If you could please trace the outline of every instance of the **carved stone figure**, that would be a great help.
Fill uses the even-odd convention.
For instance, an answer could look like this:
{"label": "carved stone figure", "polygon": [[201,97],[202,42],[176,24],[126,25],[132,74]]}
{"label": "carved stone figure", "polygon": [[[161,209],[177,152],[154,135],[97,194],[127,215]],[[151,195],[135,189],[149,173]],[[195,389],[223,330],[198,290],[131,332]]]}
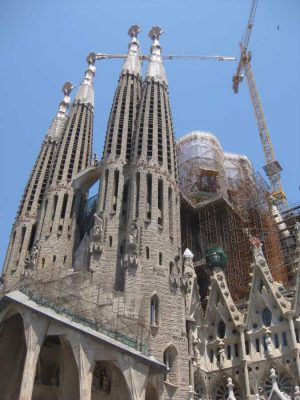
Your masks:
{"label": "carved stone figure", "polygon": [[226,357],[225,353],[224,344],[222,341],[219,343],[218,350],[219,362],[219,366],[222,370],[224,368],[225,364]]}
{"label": "carved stone figure", "polygon": [[103,230],[103,218],[96,213],[94,215],[94,225],[92,229],[93,229],[93,238],[101,238]]}
{"label": "carved stone figure", "polygon": [[136,224],[132,222],[130,232],[128,235],[128,244],[131,245],[136,245],[137,243],[138,234],[138,230]]}
{"label": "carved stone figure", "polygon": [[198,338],[193,335],[192,334],[192,338],[193,342],[192,341],[194,356],[196,363],[199,362],[200,358],[200,342],[199,338]]}
{"label": "carved stone figure", "polygon": [[274,348],[273,345],[272,340],[268,331],[266,334],[265,340],[265,344],[267,349],[267,354],[270,356],[272,356]]}
{"label": "carved stone figure", "polygon": [[39,250],[36,243],[35,243],[32,248],[30,254],[30,258],[33,268],[36,264],[37,258],[39,251]]}
{"label": "carved stone figure", "polygon": [[97,166],[98,160],[97,154],[95,153],[94,152],[93,159],[93,165],[96,166]]}
{"label": "carved stone figure", "polygon": [[27,277],[30,271],[32,271],[36,265],[38,256],[39,250],[37,246],[37,243],[34,243],[29,255],[25,260],[25,272]]}

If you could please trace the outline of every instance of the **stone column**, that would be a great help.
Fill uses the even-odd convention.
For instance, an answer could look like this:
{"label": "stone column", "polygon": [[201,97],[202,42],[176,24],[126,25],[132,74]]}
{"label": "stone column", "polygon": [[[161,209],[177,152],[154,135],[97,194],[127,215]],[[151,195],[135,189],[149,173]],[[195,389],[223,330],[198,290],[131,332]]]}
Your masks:
{"label": "stone column", "polygon": [[24,314],[23,316],[25,332],[25,335],[27,350],[23,373],[22,382],[19,400],[32,400],[32,395],[37,362],[41,348],[49,322],[45,319],[38,317],[35,313],[29,312]]}
{"label": "stone column", "polygon": [[123,372],[126,383],[129,390],[130,398],[133,400],[145,400],[147,382],[149,373],[149,366],[142,363],[135,363],[133,359],[126,358],[121,360],[120,361],[120,368]]}
{"label": "stone column", "polygon": [[300,363],[299,354],[298,345],[295,332],[295,329],[293,317],[293,312],[288,312],[287,315],[289,326],[292,342],[292,349],[295,356],[296,360],[297,371],[298,383],[300,383]]}
{"label": "stone column", "polygon": [[240,337],[241,346],[242,358],[242,362],[244,370],[245,385],[246,393],[246,399],[249,400],[250,400],[251,397],[249,379],[247,363],[246,354],[245,343],[244,330],[245,326],[241,326],[239,327]]}
{"label": "stone column", "polygon": [[79,381],[80,400],[91,400],[91,388],[93,375],[94,361],[94,355],[96,351],[93,346],[87,343],[83,342],[82,338],[78,335],[69,335],[70,342],[73,349],[74,354],[78,369]]}

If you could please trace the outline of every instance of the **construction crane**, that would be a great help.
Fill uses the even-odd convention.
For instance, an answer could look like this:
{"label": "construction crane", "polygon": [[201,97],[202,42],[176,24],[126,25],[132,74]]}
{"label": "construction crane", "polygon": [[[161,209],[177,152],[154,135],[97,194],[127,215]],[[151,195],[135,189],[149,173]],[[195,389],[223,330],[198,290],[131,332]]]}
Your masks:
{"label": "construction crane", "polygon": [[[164,55],[161,59],[168,60],[196,60],[219,61],[234,61],[238,59],[235,57],[230,57],[218,55],[211,55],[213,56],[207,55]],[[87,62],[93,63],[97,60],[112,59],[125,59],[127,56],[127,54],[116,54],[96,53],[90,53],[87,57]],[[150,55],[140,55],[141,60],[150,60]]]}
{"label": "construction crane", "polygon": [[250,13],[248,24],[240,45],[240,57],[236,72],[233,77],[233,87],[234,93],[238,93],[239,84],[243,79],[242,70],[244,70],[256,119],[260,137],[263,148],[266,165],[263,168],[270,181],[271,193],[277,207],[281,208],[287,205],[287,199],[282,186],[280,173],[282,169],[279,163],[276,159],[273,147],[267,125],[263,109],[258,90],[252,70],[250,62],[252,57],[251,52],[247,52],[249,41],[253,26],[258,0],[253,0]]}

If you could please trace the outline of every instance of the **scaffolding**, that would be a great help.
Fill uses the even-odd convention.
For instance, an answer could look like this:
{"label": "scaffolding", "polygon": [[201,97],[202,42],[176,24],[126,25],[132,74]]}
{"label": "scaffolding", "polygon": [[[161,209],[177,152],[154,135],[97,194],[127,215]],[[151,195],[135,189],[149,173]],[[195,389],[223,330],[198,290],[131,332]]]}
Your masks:
{"label": "scaffolding", "polygon": [[181,188],[195,204],[200,201],[210,199],[217,193],[222,193],[226,198],[227,194],[226,187],[226,178],[224,166],[224,160],[223,151],[220,143],[211,133],[198,131],[194,131],[181,138],[177,144],[178,163],[179,171],[179,180]]}
{"label": "scaffolding", "polygon": [[92,273],[86,270],[81,270],[75,271],[62,268],[53,267],[27,272],[18,283],[14,289],[22,292],[39,305],[50,308],[59,314],[75,322],[82,324],[141,352],[146,355],[149,355],[149,331],[147,331],[144,315],[136,314],[136,306],[134,300],[127,300],[123,293],[109,291],[105,286],[105,282],[101,274],[96,272]]}
{"label": "scaffolding", "polygon": [[218,245],[223,247],[228,257],[228,261],[226,270],[228,285],[234,300],[239,301],[248,298],[252,258],[250,238],[257,237],[263,244],[264,253],[274,279],[283,291],[290,283],[290,265],[286,263],[281,246],[280,233],[271,211],[268,199],[269,194],[260,178],[252,177],[244,180],[238,180],[230,190],[230,199],[226,199],[221,193],[206,201],[201,201],[195,204],[183,193],[182,198],[181,224],[182,228],[182,244],[183,248],[189,247],[194,254],[196,270],[200,292],[204,305],[208,289],[208,271],[205,261],[205,253],[211,246]]}

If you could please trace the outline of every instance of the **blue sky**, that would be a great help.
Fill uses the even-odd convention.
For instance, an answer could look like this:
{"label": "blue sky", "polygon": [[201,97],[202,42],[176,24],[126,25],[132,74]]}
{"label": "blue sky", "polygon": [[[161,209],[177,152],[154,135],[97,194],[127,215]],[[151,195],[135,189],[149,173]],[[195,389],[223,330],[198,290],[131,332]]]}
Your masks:
{"label": "blue sky", "polygon": [[[85,58],[90,51],[117,53],[126,53],[128,42],[127,30],[131,24],[139,24],[143,30],[139,37],[143,53],[149,53],[150,41],[147,34],[152,25],[160,25],[166,33],[160,38],[164,54],[220,54],[232,56],[239,56],[238,44],[246,27],[251,0],[111,0],[1,0],[0,5],[0,47],[2,62],[0,66],[1,86],[1,113],[0,124],[1,136],[0,161],[1,181],[0,212],[1,224],[0,263],[4,258],[10,232],[22,193],[44,136],[62,97],[60,90],[63,83],[70,79],[78,88],[86,67]],[[283,167],[282,179],[284,188],[291,203],[299,201],[300,170],[299,166],[300,130],[299,96],[300,90],[300,0],[259,0],[253,31],[249,47],[253,55],[252,64],[277,158]],[[224,150],[245,154],[250,158],[256,170],[260,170],[265,163],[246,82],[241,84],[239,94],[235,95],[231,88],[231,80],[237,63],[223,63],[208,61],[165,61],[167,71],[176,137],[196,129],[210,131],[218,137]],[[96,100],[94,134],[94,150],[101,156],[107,121],[115,88],[122,62],[118,60],[98,62],[95,83]]]}

